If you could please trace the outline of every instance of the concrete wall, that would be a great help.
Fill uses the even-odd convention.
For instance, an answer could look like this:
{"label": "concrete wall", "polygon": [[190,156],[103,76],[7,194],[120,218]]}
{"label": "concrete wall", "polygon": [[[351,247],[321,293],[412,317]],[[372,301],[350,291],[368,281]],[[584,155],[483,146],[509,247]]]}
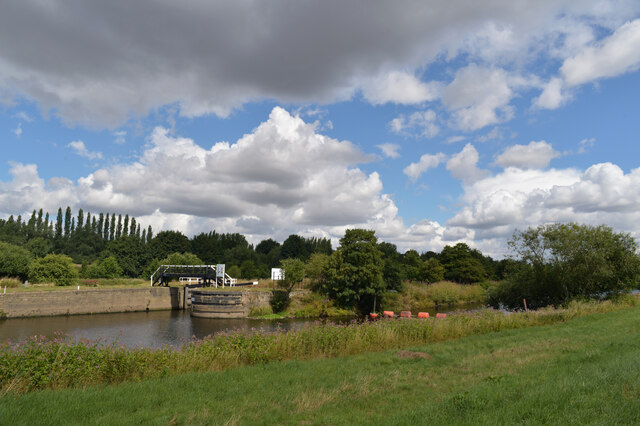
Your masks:
{"label": "concrete wall", "polygon": [[[128,312],[154,310],[184,309],[186,300],[188,309],[190,305],[189,293],[185,301],[185,289],[178,287],[148,287],[147,288],[97,289],[43,291],[25,292],[0,294],[0,311],[4,312],[7,318],[42,316]],[[244,291],[241,295],[247,317],[253,308],[269,305],[273,294],[269,291]],[[295,291],[290,294],[292,298],[302,297],[308,291]]]}
{"label": "concrete wall", "polygon": [[149,288],[119,289],[92,289],[28,292],[0,294],[0,309],[8,318],[36,316],[67,315],[81,314],[159,310],[181,309],[183,304],[183,289],[167,287],[147,287]]}

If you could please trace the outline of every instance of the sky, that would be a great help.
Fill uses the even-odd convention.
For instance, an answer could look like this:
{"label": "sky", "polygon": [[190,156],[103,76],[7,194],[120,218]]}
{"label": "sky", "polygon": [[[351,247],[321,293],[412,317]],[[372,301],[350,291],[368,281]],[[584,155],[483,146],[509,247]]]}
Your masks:
{"label": "sky", "polygon": [[450,0],[446,1],[304,0],[162,1],[25,0],[0,4],[0,218],[42,208],[54,215],[59,207],[134,215],[146,227],[180,230],[190,237],[201,232],[240,232],[254,244],[269,237],[281,241],[291,234],[331,238],[335,246],[348,228],[374,229],[379,239],[422,252],[464,242],[498,259],[509,254],[507,242],[515,230],[556,222],[603,224],[640,238],[640,2],[636,0]]}

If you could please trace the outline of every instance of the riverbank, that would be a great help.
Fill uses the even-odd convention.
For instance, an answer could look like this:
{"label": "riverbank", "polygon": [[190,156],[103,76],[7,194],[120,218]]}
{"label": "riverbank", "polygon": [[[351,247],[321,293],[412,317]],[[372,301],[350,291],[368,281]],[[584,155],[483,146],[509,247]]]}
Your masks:
{"label": "riverbank", "polygon": [[0,388],[5,392],[22,392],[48,388],[58,388],[120,383],[124,381],[150,379],[183,373],[222,370],[248,364],[259,364],[290,359],[312,359],[350,355],[437,342],[496,331],[562,323],[575,318],[591,314],[618,311],[637,305],[638,297],[629,297],[619,302],[576,302],[564,309],[546,309],[538,311],[507,314],[498,311],[486,310],[468,314],[453,315],[443,320],[381,320],[376,322],[354,323],[346,325],[322,324],[284,333],[235,333],[218,335],[191,343],[178,350],[170,348],[156,349],[145,348],[129,349],[115,345],[106,346],[89,342],[71,343],[58,339],[52,340],[32,339],[24,343],[0,346]]}
{"label": "riverbank", "polygon": [[[18,396],[7,391],[0,400],[1,420],[22,424],[121,424],[125,423],[220,424],[364,424],[409,424],[430,423],[503,424],[528,423],[535,424],[638,423],[640,342],[628,337],[639,334],[640,308],[608,304],[576,304],[571,309],[537,314],[552,323],[545,326],[502,330],[439,343],[403,344],[403,350],[393,349],[332,359],[298,360],[242,367],[219,372],[191,373],[113,386],[85,387],[73,390],[50,390]],[[512,327],[533,314],[514,314],[520,321],[511,323]],[[396,324],[410,324],[406,321],[387,321]]]}

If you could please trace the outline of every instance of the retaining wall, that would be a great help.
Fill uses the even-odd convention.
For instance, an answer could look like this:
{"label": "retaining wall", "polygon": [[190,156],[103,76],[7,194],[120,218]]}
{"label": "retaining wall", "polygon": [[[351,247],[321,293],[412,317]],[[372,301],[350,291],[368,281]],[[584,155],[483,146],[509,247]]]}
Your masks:
{"label": "retaining wall", "polygon": [[[9,318],[40,316],[88,314],[181,309],[190,308],[190,297],[188,292],[185,300],[185,290],[181,287],[146,287],[148,288],[94,289],[43,291],[25,292],[0,294],[0,310]],[[269,305],[272,298],[272,293],[263,291],[242,291],[242,301],[247,317],[251,309]],[[304,290],[291,292],[291,297],[296,298],[308,293]]]}
{"label": "retaining wall", "polygon": [[66,315],[140,311],[181,309],[183,305],[183,292],[181,288],[171,287],[149,287],[147,288],[103,289],[92,289],[24,292],[0,294],[0,309],[8,318],[38,316]]}

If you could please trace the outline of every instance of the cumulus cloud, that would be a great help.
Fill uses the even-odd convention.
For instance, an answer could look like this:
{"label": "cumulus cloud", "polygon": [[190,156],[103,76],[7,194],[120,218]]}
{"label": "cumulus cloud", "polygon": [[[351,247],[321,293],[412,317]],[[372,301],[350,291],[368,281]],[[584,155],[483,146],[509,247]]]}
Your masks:
{"label": "cumulus cloud", "polygon": [[409,164],[408,166],[404,168],[403,173],[406,175],[414,182],[419,178],[421,174],[427,171],[428,169],[436,167],[447,158],[442,152],[437,154],[423,154],[418,162]]}
{"label": "cumulus cloud", "polygon": [[636,19],[621,26],[610,36],[592,46],[586,48],[576,55],[565,60],[561,68],[561,72],[568,85],[573,86],[583,84],[600,78],[613,77],[628,72],[637,70],[640,66],[640,19]]}
{"label": "cumulus cloud", "polygon": [[[275,1],[192,2],[187,5],[145,0],[134,2],[116,0],[106,3],[98,1],[46,2],[26,0],[5,4],[0,17],[0,39],[13,41],[0,45],[0,90],[2,101],[20,97],[35,101],[43,111],[52,110],[68,123],[115,128],[128,119],[143,116],[163,105],[176,104],[182,116],[226,115],[246,102],[268,98],[290,103],[329,102],[346,99],[361,91],[366,99],[375,104],[390,102],[413,104],[431,100],[438,95],[435,87],[416,78],[436,60],[455,60],[458,55],[470,55],[480,63],[501,65],[530,61],[539,53],[532,46],[544,39],[549,45],[579,46],[585,42],[587,31],[573,31],[575,18],[608,28],[637,14],[637,2],[546,0],[511,2],[496,0],[473,2],[462,0],[428,4],[418,0],[378,1],[349,1],[297,2]],[[499,91],[492,100],[476,101],[457,112],[460,127],[470,129],[508,118],[509,91],[489,80]],[[598,76],[635,66],[620,62],[616,59],[615,71],[598,69]],[[633,28],[628,28],[617,37],[627,37]],[[365,7],[372,13],[361,13]]]}
{"label": "cumulus cloud", "polygon": [[441,84],[436,82],[424,83],[412,74],[397,72],[390,72],[376,78],[365,84],[363,91],[363,96],[372,104],[377,105],[386,103],[411,104],[418,104],[427,101],[434,101],[438,96]]}
{"label": "cumulus cloud", "polygon": [[98,159],[102,159],[102,152],[92,152],[87,149],[83,141],[78,141],[74,141],[70,143],[66,146],[70,148],[78,155],[87,158],[91,160]]}
{"label": "cumulus cloud", "polygon": [[534,107],[545,109],[557,109],[569,100],[569,96],[564,89],[562,79],[558,78],[552,78],[549,82],[545,84],[542,92],[533,102]]}
{"label": "cumulus cloud", "polygon": [[446,165],[447,170],[449,170],[454,178],[461,180],[466,184],[472,183],[488,175],[488,171],[478,168],[477,164],[479,160],[479,154],[473,145],[469,143],[464,147],[462,151],[451,156]]}
{"label": "cumulus cloud", "polygon": [[510,119],[513,114],[513,109],[509,104],[514,94],[510,84],[510,79],[506,72],[501,69],[481,67],[475,64],[471,64],[457,71],[455,78],[443,91],[443,105],[453,112],[454,125],[461,130],[470,131],[476,130],[489,125],[499,123]]}
{"label": "cumulus cloud", "polygon": [[395,159],[401,157],[398,151],[402,148],[399,145],[390,143],[384,143],[386,144],[381,144],[376,146],[382,151],[385,156],[391,158]]}
{"label": "cumulus cloud", "polygon": [[436,123],[436,113],[432,110],[428,110],[424,111],[417,111],[409,115],[408,117],[403,114],[393,119],[389,124],[391,128],[395,133],[409,135],[417,135],[429,138],[436,136],[439,132],[440,128]]}
{"label": "cumulus cloud", "polygon": [[531,168],[543,168],[547,167],[552,159],[557,157],[561,154],[554,150],[551,144],[544,141],[532,141],[527,145],[512,145],[505,149],[503,153],[496,158],[495,163],[505,168],[510,167],[514,167],[522,169]]}

